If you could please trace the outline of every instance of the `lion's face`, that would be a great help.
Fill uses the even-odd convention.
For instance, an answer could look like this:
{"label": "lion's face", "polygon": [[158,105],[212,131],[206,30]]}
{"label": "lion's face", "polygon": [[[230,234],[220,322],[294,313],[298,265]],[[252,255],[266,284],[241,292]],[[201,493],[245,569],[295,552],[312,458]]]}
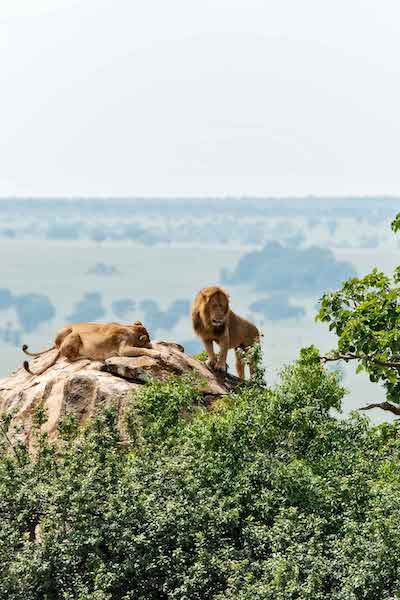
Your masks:
{"label": "lion's face", "polygon": [[214,328],[220,328],[224,326],[228,315],[229,309],[229,304],[228,297],[221,291],[217,291],[208,297],[206,304],[206,310],[208,318]]}
{"label": "lion's face", "polygon": [[150,337],[145,327],[141,324],[136,323],[132,326],[133,332],[133,341],[132,345],[136,347],[151,348]]}

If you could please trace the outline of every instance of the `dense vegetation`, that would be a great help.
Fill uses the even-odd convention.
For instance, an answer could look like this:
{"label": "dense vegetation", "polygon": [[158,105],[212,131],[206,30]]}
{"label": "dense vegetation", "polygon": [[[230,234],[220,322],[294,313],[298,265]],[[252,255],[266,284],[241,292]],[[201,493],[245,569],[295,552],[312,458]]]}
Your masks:
{"label": "dense vegetation", "polygon": [[[3,424],[4,451],[0,463],[0,599],[54,600],[168,599],[193,600],[232,598],[244,600],[333,599],[349,600],[394,598],[400,591],[400,440],[398,424],[371,427],[359,414],[340,420],[330,413],[339,409],[344,392],[336,374],[321,367],[316,349],[303,350],[298,361],[284,370],[280,384],[273,390],[260,385],[247,386],[209,411],[202,407],[196,382],[180,380],[146,386],[140,396],[132,400],[127,413],[128,443],[121,445],[113,411],[107,411],[78,435],[75,422],[69,417],[62,422],[59,442],[55,447],[38,435],[36,457],[31,459],[23,448],[10,449]],[[36,420],[39,426],[44,416],[38,410]]]}

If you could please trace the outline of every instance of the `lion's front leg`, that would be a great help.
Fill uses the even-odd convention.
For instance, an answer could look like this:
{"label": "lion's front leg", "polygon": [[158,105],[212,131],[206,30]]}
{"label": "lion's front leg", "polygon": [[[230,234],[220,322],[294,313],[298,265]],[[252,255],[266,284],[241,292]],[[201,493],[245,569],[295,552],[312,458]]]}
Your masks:
{"label": "lion's front leg", "polygon": [[227,356],[229,348],[229,335],[230,334],[226,333],[219,342],[220,347],[220,351],[217,362],[216,361],[215,368],[217,370],[224,371],[224,373],[227,369],[226,360],[227,362]]}
{"label": "lion's front leg", "polygon": [[217,357],[214,352],[214,349],[213,342],[208,340],[203,340],[206,352],[207,352],[208,356],[207,364],[210,368],[214,368],[217,361]]}
{"label": "lion's front leg", "polygon": [[161,356],[160,352],[153,349],[149,349],[145,348],[131,346],[124,344],[120,346],[118,354],[120,356],[129,357],[148,356],[154,358],[158,358]]}

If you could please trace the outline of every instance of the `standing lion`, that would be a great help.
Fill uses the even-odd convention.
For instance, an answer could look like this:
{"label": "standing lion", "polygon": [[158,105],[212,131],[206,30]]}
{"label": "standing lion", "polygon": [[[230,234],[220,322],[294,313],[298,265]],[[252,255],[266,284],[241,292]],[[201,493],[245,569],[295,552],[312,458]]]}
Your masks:
{"label": "standing lion", "polygon": [[[196,296],[192,306],[192,321],[194,330],[203,342],[209,358],[207,364],[211,367],[225,372],[228,349],[236,349],[236,365],[237,373],[240,378],[244,377],[245,366],[241,356],[240,350],[246,350],[260,340],[260,335],[257,327],[245,319],[235,314],[229,307],[229,296],[223,289],[217,286],[213,286],[201,289]],[[214,352],[213,341],[220,346],[220,352],[218,356]],[[252,371],[252,365],[249,370]]]}

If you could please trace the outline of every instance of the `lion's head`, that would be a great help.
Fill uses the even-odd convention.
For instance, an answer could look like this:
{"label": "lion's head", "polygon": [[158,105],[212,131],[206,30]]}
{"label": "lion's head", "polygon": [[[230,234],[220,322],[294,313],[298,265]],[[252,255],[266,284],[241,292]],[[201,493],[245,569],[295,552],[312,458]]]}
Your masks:
{"label": "lion's head", "polygon": [[198,295],[196,301],[196,308],[203,325],[208,328],[212,328],[215,330],[223,330],[225,326],[229,312],[229,296],[223,289],[217,286],[212,286],[201,290]]}
{"label": "lion's head", "polygon": [[140,321],[136,321],[131,327],[133,337],[132,344],[133,346],[138,347],[151,348],[150,337],[148,331]]}

